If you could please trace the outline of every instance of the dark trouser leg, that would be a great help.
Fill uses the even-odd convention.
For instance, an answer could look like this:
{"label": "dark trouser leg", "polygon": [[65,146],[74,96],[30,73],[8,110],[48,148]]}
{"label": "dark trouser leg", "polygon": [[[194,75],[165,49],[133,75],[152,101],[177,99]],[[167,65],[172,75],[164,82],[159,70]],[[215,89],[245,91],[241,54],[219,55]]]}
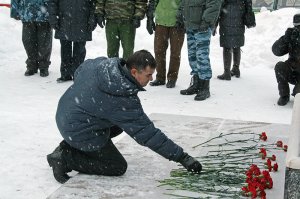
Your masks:
{"label": "dark trouser leg", "polygon": [[86,42],[76,42],[72,43],[74,44],[73,48],[72,65],[73,63],[72,67],[72,71],[71,74],[73,77],[76,70],[79,66],[82,62],[83,64],[86,54],[86,47],[85,49]]}
{"label": "dark trouser leg", "polygon": [[154,41],[154,49],[155,57],[157,65],[156,70],[157,74],[156,75],[156,80],[158,80],[164,82],[165,82],[166,76],[166,51],[168,47],[169,31],[169,29],[170,28],[158,25],[156,27]]}
{"label": "dark trouser leg", "polygon": [[52,48],[52,30],[48,22],[39,22],[41,23],[37,23],[37,43],[38,49],[37,47],[38,52],[37,55],[38,57],[37,58],[39,69],[48,69],[51,62],[50,63],[50,59]]}
{"label": "dark trouser leg", "polygon": [[232,57],[232,49],[230,48],[225,48],[224,46],[223,51],[223,59],[224,69],[224,73],[221,75],[217,76],[218,79],[225,80],[231,80],[231,76],[230,72]]}
{"label": "dark trouser leg", "polygon": [[111,58],[112,57],[119,57],[120,39],[120,37],[118,27],[118,23],[113,21],[110,21],[108,20],[105,27],[106,34],[107,46],[107,56]]}
{"label": "dark trouser leg", "polygon": [[72,74],[72,41],[62,40],[60,40],[61,46],[61,67],[60,69],[61,73],[61,77],[70,77]]}
{"label": "dark trouser leg", "polygon": [[290,92],[289,85],[289,81],[290,77],[292,74],[292,72],[287,62],[278,62],[275,67],[275,73],[278,85],[279,94],[281,97],[288,96],[289,96]]}
{"label": "dark trouser leg", "polygon": [[171,27],[170,30],[170,59],[169,68],[167,76],[168,80],[177,80],[178,76],[179,66],[180,68],[181,50],[183,45],[184,39],[185,34],[184,29],[177,28],[175,27]]}
{"label": "dark trouser leg", "polygon": [[121,43],[123,50],[123,57],[126,61],[128,58],[128,57],[132,55],[134,51],[135,37],[136,33],[136,29],[133,25],[131,21],[127,21],[129,22],[123,22],[119,27],[120,37]]}
{"label": "dark trouser leg", "polygon": [[65,160],[68,167],[69,168],[76,171],[87,174],[101,175],[110,176],[118,176],[122,175],[126,172],[127,168],[127,162],[121,154],[110,139],[105,146],[101,150],[90,152],[86,152],[76,149],[65,143],[68,147],[64,147],[63,158]]}
{"label": "dark trouser leg", "polygon": [[23,22],[22,39],[22,40],[27,56],[26,65],[27,63],[27,69],[32,70],[37,70],[38,66],[37,60],[38,56],[37,45],[38,36],[37,27],[35,22]]}

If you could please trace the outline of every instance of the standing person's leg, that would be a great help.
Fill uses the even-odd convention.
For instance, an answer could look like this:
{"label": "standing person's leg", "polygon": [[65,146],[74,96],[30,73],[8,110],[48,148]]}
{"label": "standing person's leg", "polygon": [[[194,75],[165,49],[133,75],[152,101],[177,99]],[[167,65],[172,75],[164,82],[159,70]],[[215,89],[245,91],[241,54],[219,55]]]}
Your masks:
{"label": "standing person's leg", "polygon": [[76,70],[79,66],[81,64],[84,62],[86,55],[86,42],[84,41],[80,42],[73,42],[73,52],[72,61],[72,72],[71,72],[73,77]]}
{"label": "standing person's leg", "polygon": [[239,68],[241,59],[241,51],[240,47],[235,47],[237,48],[233,48],[233,67],[231,71],[231,76],[234,76],[238,78],[240,77],[240,72]]}
{"label": "standing person's leg", "polygon": [[280,97],[277,102],[278,105],[283,106],[287,104],[290,98],[289,78],[290,80],[292,73],[292,72],[287,62],[278,62],[275,66],[275,68],[274,68],[277,81],[278,85],[279,95]]}
{"label": "standing person's leg", "polygon": [[135,37],[136,33],[136,29],[133,25],[131,21],[124,21],[122,22],[124,23],[120,24],[119,29],[121,43],[123,50],[123,57],[126,61],[128,58],[128,57],[132,55],[134,51]]}
{"label": "standing person's leg", "polygon": [[72,41],[62,40],[60,40],[61,46],[61,65],[60,69],[61,73],[61,77],[57,79],[57,82],[63,82],[68,81],[73,79],[71,72],[72,64]]}
{"label": "standing person's leg", "polygon": [[157,72],[156,76],[156,80],[155,80],[152,82],[150,82],[150,85],[153,86],[165,85],[166,75],[166,53],[168,46],[169,32],[169,28],[164,26],[158,25],[156,25],[154,39],[154,47],[155,59],[157,64],[156,71]]}
{"label": "standing person's leg", "polygon": [[189,95],[196,94],[199,90],[199,83],[200,81],[197,69],[197,65],[196,46],[196,40],[195,35],[196,31],[192,30],[187,30],[187,40],[188,56],[189,64],[192,70],[190,74],[192,75],[191,81],[189,86],[187,89],[183,90],[180,91],[180,94],[185,95]]}
{"label": "standing person's leg", "polygon": [[119,31],[118,26],[119,26],[118,22],[113,21],[109,20],[108,20],[105,27],[106,36],[107,44],[107,56],[111,58],[112,57],[119,57],[120,39]]}
{"label": "standing person's leg", "polygon": [[30,76],[35,74],[33,73],[37,73],[38,68],[37,57],[38,59],[37,44],[37,30],[36,23],[34,22],[23,22],[22,36],[22,40],[27,56],[26,65],[27,63],[27,69],[24,75],[26,76]]}
{"label": "standing person's leg", "polygon": [[211,68],[209,55],[210,49],[211,29],[207,29],[209,30],[205,32],[198,32],[195,36],[197,45],[196,48],[197,65],[197,69],[199,76],[200,80],[199,85],[199,90],[197,94],[194,99],[198,101],[201,101],[206,99],[211,96],[210,95],[209,85],[211,77],[212,77],[212,72]]}
{"label": "standing person's leg", "polygon": [[217,76],[218,79],[225,80],[231,80],[231,73],[230,71],[232,59],[232,49],[230,48],[223,47],[223,57],[224,73],[221,75]]}
{"label": "standing person's leg", "polygon": [[38,60],[37,58],[39,68],[40,70],[40,76],[45,77],[49,75],[48,69],[50,64],[51,64],[50,60],[52,48],[52,30],[48,22],[41,22],[37,24],[37,28],[38,40],[37,44],[38,48]]}
{"label": "standing person's leg", "polygon": [[170,58],[169,67],[167,75],[168,82],[166,86],[168,87],[166,88],[171,88],[175,87],[176,82],[178,77],[178,73],[180,65],[181,54],[181,50],[183,45],[184,39],[184,35],[185,33],[183,28],[171,27],[170,29],[169,27],[170,41]]}

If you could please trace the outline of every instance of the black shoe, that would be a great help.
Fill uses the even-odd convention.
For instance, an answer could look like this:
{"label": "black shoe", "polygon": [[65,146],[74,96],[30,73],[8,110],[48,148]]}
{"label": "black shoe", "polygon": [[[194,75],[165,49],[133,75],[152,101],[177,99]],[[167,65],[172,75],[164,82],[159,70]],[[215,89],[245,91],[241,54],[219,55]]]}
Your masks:
{"label": "black shoe", "polygon": [[168,80],[168,81],[166,85],[167,88],[174,88],[176,84],[176,80]]}
{"label": "black shoe", "polygon": [[50,74],[49,73],[48,69],[40,69],[40,76],[42,77],[46,77]]}
{"label": "black shoe", "polygon": [[210,92],[209,88],[210,80],[201,80],[200,78],[200,89],[194,99],[194,100],[198,101],[202,101],[210,97]]}
{"label": "black shoe", "polygon": [[59,146],[53,151],[53,153],[47,155],[47,160],[49,164],[50,167],[52,167],[53,171],[54,178],[59,182],[63,184],[63,183],[67,182],[70,178],[67,174],[67,172],[71,171],[68,168],[62,156],[63,149]]}
{"label": "black shoe", "polygon": [[284,106],[285,105],[289,102],[290,98],[289,96],[282,96],[278,99],[277,104],[280,106]]}
{"label": "black shoe", "polygon": [[155,80],[151,82],[150,81],[150,86],[156,86],[165,85],[165,81],[156,79],[157,80]]}
{"label": "black shoe", "polygon": [[231,76],[235,76],[237,78],[241,77],[240,76],[240,71],[238,66],[233,66],[232,70],[231,71]]}
{"label": "black shoe", "polygon": [[63,83],[64,82],[73,80],[72,76],[63,76],[61,77],[56,80],[58,84],[59,83]]}
{"label": "black shoe", "polygon": [[191,79],[191,81],[189,87],[187,89],[183,90],[180,91],[180,94],[185,95],[192,95],[198,93],[198,92],[200,88],[200,80],[198,76],[199,75],[193,75]]}
{"label": "black shoe", "polygon": [[222,75],[218,75],[217,78],[221,80],[231,80],[231,74],[229,70],[228,72],[224,72]]}
{"label": "black shoe", "polygon": [[36,72],[37,74],[37,69],[28,69],[26,70],[24,75],[27,76],[31,76],[35,74]]}

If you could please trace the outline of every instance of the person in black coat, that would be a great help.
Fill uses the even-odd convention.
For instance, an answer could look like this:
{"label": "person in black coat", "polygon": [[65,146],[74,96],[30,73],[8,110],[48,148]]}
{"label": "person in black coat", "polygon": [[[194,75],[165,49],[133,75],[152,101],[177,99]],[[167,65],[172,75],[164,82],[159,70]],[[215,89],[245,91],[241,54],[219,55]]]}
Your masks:
{"label": "person in black coat", "polygon": [[80,0],[76,1],[72,0],[49,0],[49,22],[52,28],[55,29],[55,38],[60,39],[61,47],[61,77],[57,79],[57,82],[61,82],[68,81],[73,79],[74,73],[78,66],[84,61],[86,54],[86,50],[85,46],[87,41],[92,41],[92,32],[96,27],[97,25],[94,14],[95,7],[94,6],[94,0]]}
{"label": "person in black coat", "polygon": [[124,131],[138,143],[151,149],[162,156],[170,160],[181,163],[187,170],[195,172],[200,172],[202,168],[201,164],[195,159],[183,151],[183,149],[171,140],[159,129],[155,127],[153,123],[144,112],[140,100],[137,95],[139,91],[146,91],[142,88],[152,80],[152,76],[155,70],[156,62],[153,56],[146,50],[136,51],[127,61],[116,57],[112,58],[101,57],[87,60],[76,70],[75,75],[74,83],[63,95],[59,101],[56,116],[56,122],[59,130],[64,140],[53,152],[47,156],[48,163],[53,170],[54,177],[58,182],[63,183],[69,179],[68,172],[75,170],[82,173],[111,176],[117,176],[122,175],[126,172],[127,166],[127,162],[112,142],[111,138],[120,134]]}
{"label": "person in black coat", "polygon": [[[225,80],[231,80],[231,76],[240,77],[240,71],[239,69],[241,57],[241,51],[240,47],[244,46],[245,38],[244,34],[245,32],[245,26],[249,27],[247,28],[255,27],[255,20],[254,15],[252,9],[252,0],[225,0],[223,4],[219,20],[220,47],[223,47],[223,52],[224,74],[217,76],[218,79]],[[233,55],[233,67],[230,72],[232,60]],[[247,22],[250,20],[248,24]]]}
{"label": "person in black coat", "polygon": [[290,92],[289,83],[295,85],[292,95],[294,96],[298,93],[300,93],[300,14],[296,14],[293,18],[293,22],[294,26],[293,28],[288,28],[283,36],[282,36],[273,44],[272,48],[272,52],[277,56],[282,56],[287,54],[289,55],[288,59],[284,62],[280,61],[275,66],[275,73],[278,85],[278,88],[280,97],[277,102],[278,105],[283,106],[289,102],[290,98]]}

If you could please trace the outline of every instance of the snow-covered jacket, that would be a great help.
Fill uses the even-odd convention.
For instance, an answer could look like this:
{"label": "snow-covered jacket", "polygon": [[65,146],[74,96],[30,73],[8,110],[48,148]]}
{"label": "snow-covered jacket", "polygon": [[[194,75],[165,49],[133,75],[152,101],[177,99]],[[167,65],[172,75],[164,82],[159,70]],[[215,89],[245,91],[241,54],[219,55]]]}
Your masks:
{"label": "snow-covered jacket", "polygon": [[[94,0],[49,0],[49,21],[50,25],[57,24],[59,28],[55,32],[55,38],[58,39],[72,41],[76,42],[85,41],[92,41],[92,30],[97,26],[94,26],[95,22],[94,15]],[[94,27],[93,29],[89,26]]]}
{"label": "snow-covered jacket", "polygon": [[59,101],[56,116],[57,125],[64,139],[72,146],[81,150],[90,151],[101,149],[107,142],[110,138],[110,132],[108,129],[113,126],[117,126],[122,129],[138,143],[151,149],[169,160],[178,161],[182,155],[183,149],[172,141],[159,129],[155,127],[153,123],[144,112],[139,99],[137,95],[139,91],[145,91],[140,85],[132,76],[127,69],[124,63],[118,58],[109,58],[101,57],[87,60],[76,70],[74,83],[63,95]]}
{"label": "snow-covered jacket", "polygon": [[48,20],[49,14],[47,10],[48,8],[48,0],[11,0],[11,17],[14,18],[19,18],[24,22],[47,22]]}

